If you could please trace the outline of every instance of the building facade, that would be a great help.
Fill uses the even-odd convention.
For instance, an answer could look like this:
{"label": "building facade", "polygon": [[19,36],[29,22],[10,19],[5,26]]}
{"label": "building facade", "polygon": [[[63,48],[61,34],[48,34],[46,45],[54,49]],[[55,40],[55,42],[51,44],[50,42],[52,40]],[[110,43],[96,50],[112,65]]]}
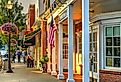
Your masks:
{"label": "building facade", "polygon": [[[68,70],[68,77],[67,82],[74,82],[73,75],[74,74],[78,74],[82,75],[82,66],[83,68],[82,59],[83,58],[82,51],[82,44],[83,46],[82,39],[82,32],[83,34],[82,27],[82,1],[80,0],[40,0],[40,9],[39,14],[40,12],[39,18],[41,21],[41,34],[36,36],[36,42],[38,45],[38,41],[41,44],[39,49],[35,52],[37,52],[38,50],[39,56],[47,54],[49,58],[49,60],[47,66],[47,72],[58,76],[58,79],[64,79],[64,75],[63,72],[67,72]],[[108,1],[100,0],[90,0],[90,22],[89,33],[90,37],[86,37],[90,39],[89,40],[90,68],[90,77],[93,77],[94,82],[120,82],[121,80],[120,74],[121,60],[121,52],[120,54],[121,48],[120,38],[121,36],[121,15],[120,0],[112,0]],[[52,15],[58,29],[54,34],[54,45],[55,45],[52,49],[49,44],[48,39],[50,27],[51,19]],[[40,37],[41,35],[41,38],[37,38]],[[36,58],[38,58],[37,55]]]}

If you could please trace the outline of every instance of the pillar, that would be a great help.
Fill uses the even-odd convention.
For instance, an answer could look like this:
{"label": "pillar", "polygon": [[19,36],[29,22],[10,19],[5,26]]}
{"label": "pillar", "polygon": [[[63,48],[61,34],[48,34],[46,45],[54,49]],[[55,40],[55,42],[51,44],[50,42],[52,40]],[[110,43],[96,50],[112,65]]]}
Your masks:
{"label": "pillar", "polygon": [[89,82],[89,66],[90,68],[89,63],[89,0],[82,0],[82,55],[83,59],[82,57],[83,63],[83,80],[82,78],[83,82]]}
{"label": "pillar", "polygon": [[[49,39],[48,41],[48,45],[47,43],[48,49],[48,56],[49,60],[47,64],[47,72],[50,73],[51,73],[51,61],[50,57],[51,55],[51,49],[49,43]],[[49,37],[49,25],[47,25],[47,31]]]}
{"label": "pillar", "polygon": [[75,82],[75,80],[73,78],[73,16],[72,15],[73,11],[72,10],[73,6],[72,5],[68,5],[67,9],[68,23],[68,78],[66,82]]}
{"label": "pillar", "polygon": [[47,27],[46,23],[47,24],[45,20],[42,20],[41,35],[41,54],[42,56],[46,55],[46,38],[47,40],[46,35],[46,27],[47,29],[46,25]]}
{"label": "pillar", "polygon": [[58,26],[59,30],[59,49],[58,60],[59,58],[58,65],[59,66],[58,69],[59,67],[58,79],[64,79],[63,70],[63,33],[62,24],[59,23],[59,28]]}
{"label": "pillar", "polygon": [[57,44],[56,43],[57,39],[56,41],[57,37],[56,39],[57,32],[54,32],[54,39],[55,43],[54,41],[55,45],[54,46],[56,47],[52,48],[52,70],[51,75],[57,75],[56,68],[56,54],[57,56],[56,52]]}

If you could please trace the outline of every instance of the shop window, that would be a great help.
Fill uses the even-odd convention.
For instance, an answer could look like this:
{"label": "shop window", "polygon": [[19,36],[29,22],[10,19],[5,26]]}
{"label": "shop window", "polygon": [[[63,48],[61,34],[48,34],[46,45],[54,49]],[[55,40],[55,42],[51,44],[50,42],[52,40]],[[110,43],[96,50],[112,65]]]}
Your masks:
{"label": "shop window", "polygon": [[121,42],[120,36],[121,38],[120,29],[121,29],[120,25],[114,25],[110,26],[105,26],[105,53],[106,67],[121,67],[121,55],[120,51],[121,49],[121,45],[120,40]]}

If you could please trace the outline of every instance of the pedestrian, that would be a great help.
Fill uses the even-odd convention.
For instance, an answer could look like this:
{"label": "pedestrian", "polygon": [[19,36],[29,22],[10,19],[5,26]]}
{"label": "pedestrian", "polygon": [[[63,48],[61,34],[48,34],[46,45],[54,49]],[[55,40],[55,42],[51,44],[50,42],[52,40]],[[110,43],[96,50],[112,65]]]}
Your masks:
{"label": "pedestrian", "polygon": [[18,58],[18,63],[21,63],[20,59],[21,57],[21,52],[19,50],[17,54]]}
{"label": "pedestrian", "polygon": [[30,67],[31,58],[30,60],[30,54],[28,52],[27,61],[27,67]]}
{"label": "pedestrian", "polygon": [[12,60],[15,64],[16,54],[16,53],[14,53],[12,58],[13,58]]}
{"label": "pedestrian", "polygon": [[25,65],[26,60],[25,59],[25,51],[23,50],[22,52],[23,62]]}
{"label": "pedestrian", "polygon": [[30,67],[32,67],[33,69],[34,65],[34,60],[32,56],[30,56]]}

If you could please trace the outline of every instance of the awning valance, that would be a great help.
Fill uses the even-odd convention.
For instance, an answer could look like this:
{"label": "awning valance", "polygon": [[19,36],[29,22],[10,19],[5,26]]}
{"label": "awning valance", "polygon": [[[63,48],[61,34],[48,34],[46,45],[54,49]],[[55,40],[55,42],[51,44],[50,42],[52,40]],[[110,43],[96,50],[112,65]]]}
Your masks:
{"label": "awning valance", "polygon": [[32,38],[38,34],[41,30],[39,27],[38,29],[26,35],[25,34],[25,39],[24,40],[26,41]]}

